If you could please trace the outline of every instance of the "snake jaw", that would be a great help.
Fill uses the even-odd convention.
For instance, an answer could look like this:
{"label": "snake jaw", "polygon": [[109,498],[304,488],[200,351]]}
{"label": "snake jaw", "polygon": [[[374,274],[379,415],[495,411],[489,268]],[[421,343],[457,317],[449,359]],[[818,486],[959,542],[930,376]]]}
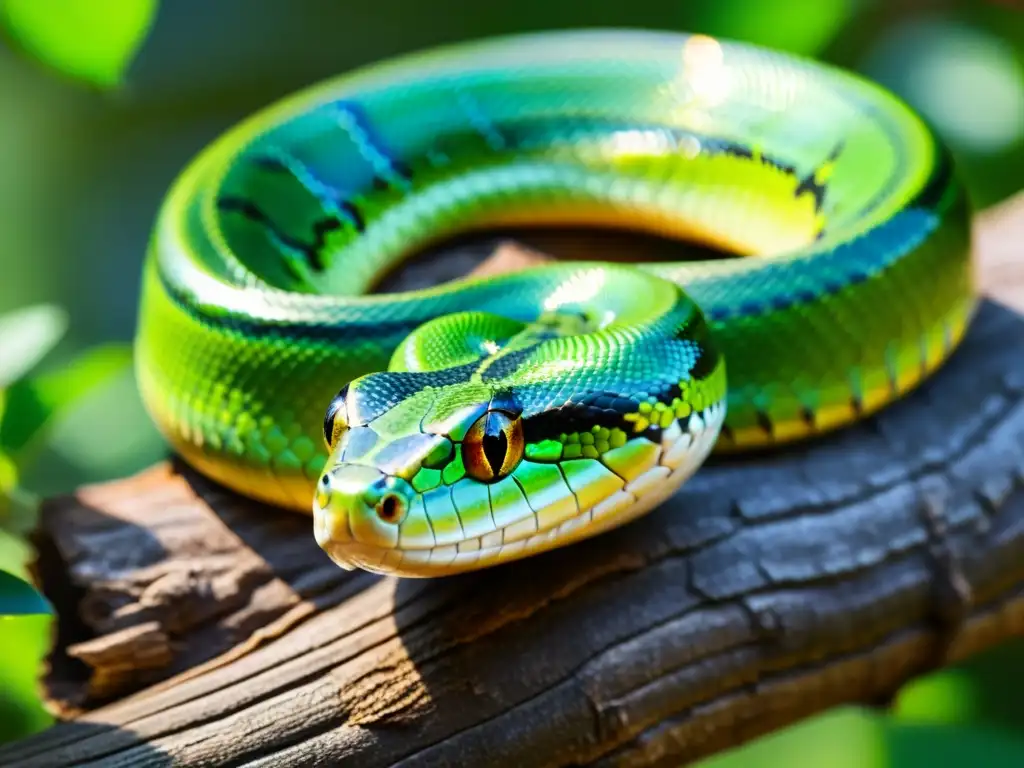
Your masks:
{"label": "snake jaw", "polygon": [[386,474],[375,467],[359,464],[337,464],[321,476],[313,506],[315,536],[318,543],[337,564],[347,567],[379,564],[382,555],[397,548],[399,541],[399,529],[415,497],[415,492],[403,478]]}
{"label": "snake jaw", "polygon": [[[662,430],[659,443],[644,437],[634,438],[641,450],[609,455],[600,476],[575,471],[588,466],[597,470],[596,460],[576,459],[543,465],[526,461],[505,481],[524,492],[518,515],[494,502],[503,494],[501,483],[483,486],[468,478],[425,494],[417,491],[404,480],[367,465],[339,463],[326,473],[327,487],[319,489],[314,507],[316,541],[340,567],[410,577],[431,577],[457,573],[520,558],[577,541],[618,526],[649,511],[675,492],[705,460],[717,440],[725,415],[725,403],[721,400]],[[491,514],[473,520],[462,507],[442,515],[443,503],[470,488],[484,487]],[[393,491],[403,500],[404,515],[398,523],[389,523],[380,516],[380,499]],[[563,477],[573,490],[567,495],[561,486],[543,484],[542,477]]]}

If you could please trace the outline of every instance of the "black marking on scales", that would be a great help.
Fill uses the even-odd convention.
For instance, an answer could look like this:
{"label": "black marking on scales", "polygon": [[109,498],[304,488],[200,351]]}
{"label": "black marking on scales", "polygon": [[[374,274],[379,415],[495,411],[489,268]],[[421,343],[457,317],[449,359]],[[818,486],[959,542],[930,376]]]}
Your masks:
{"label": "black marking on scales", "polygon": [[[268,215],[254,203],[243,197],[226,195],[217,198],[217,209],[223,213],[237,213],[249,220],[264,227],[278,244],[301,255],[313,271],[320,272],[325,268],[321,253],[328,233],[341,228],[342,222],[335,217],[326,217],[316,222],[313,229],[314,240],[312,244],[301,241],[281,231]],[[304,277],[297,272],[286,258],[283,262],[295,278],[300,280]]]}
{"label": "black marking on scales", "polygon": [[365,228],[365,223],[361,214],[353,202],[345,199],[339,191],[319,178],[307,165],[296,158],[278,151],[254,154],[249,159],[254,165],[268,171],[288,174],[300,184],[325,210],[346,216],[357,231],[362,232]]}
{"label": "black marking on scales", "polygon": [[334,112],[338,124],[348,135],[363,157],[371,167],[375,175],[374,186],[379,187],[392,186],[405,190],[410,189],[412,180],[410,168],[396,158],[395,153],[388,148],[379,133],[375,128],[364,107],[356,102],[340,100],[329,106]]}

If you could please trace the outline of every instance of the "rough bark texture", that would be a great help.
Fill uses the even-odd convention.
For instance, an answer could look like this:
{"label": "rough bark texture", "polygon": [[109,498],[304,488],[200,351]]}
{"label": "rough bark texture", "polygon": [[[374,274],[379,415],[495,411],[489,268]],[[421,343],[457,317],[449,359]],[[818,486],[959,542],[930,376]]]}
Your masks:
{"label": "rough bark texture", "polygon": [[[811,446],[707,465],[685,489],[650,515],[627,527],[567,549],[475,574],[430,581],[403,581],[340,571],[317,549],[306,519],[241,500],[174,462],[45,504],[40,542],[46,589],[61,611],[61,635],[46,685],[54,706],[74,719],[0,751],[4,766],[157,765],[678,765],[841,703],[882,701],[908,679],[1024,632],[1024,318],[1004,305],[985,303],[961,351],[931,382],[878,417]],[[985,219],[980,231],[985,282],[1005,301],[1024,307],[1024,276],[1019,267],[1024,198]],[[472,261],[456,263],[456,274],[470,271]]]}

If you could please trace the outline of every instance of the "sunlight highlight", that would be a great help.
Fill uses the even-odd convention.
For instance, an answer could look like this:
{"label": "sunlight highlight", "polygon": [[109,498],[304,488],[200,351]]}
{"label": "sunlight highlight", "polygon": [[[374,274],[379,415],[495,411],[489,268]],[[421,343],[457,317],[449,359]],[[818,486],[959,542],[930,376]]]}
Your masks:
{"label": "sunlight highlight", "polygon": [[729,74],[724,62],[724,52],[720,43],[713,38],[703,35],[694,35],[687,40],[682,49],[683,76],[693,95],[703,106],[715,107],[727,99],[731,91],[731,84]]}

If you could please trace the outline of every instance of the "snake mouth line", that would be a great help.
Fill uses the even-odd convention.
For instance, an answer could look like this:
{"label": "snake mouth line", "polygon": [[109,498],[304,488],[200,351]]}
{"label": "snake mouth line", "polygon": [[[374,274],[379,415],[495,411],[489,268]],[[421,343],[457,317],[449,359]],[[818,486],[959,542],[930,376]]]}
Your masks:
{"label": "snake mouth line", "polygon": [[648,511],[674,493],[695,471],[709,455],[718,437],[726,412],[724,400],[691,415],[684,422],[674,421],[663,431],[660,445],[642,467],[628,477],[622,477],[622,487],[599,502],[566,519],[544,527],[539,526],[536,516],[512,523],[480,536],[465,539],[453,544],[436,546],[387,548],[357,541],[351,534],[342,541],[330,537],[326,527],[317,522],[317,537],[321,546],[338,565],[347,569],[359,568],[373,572],[411,577],[426,577],[450,574],[516,559],[579,540],[620,525]]}

